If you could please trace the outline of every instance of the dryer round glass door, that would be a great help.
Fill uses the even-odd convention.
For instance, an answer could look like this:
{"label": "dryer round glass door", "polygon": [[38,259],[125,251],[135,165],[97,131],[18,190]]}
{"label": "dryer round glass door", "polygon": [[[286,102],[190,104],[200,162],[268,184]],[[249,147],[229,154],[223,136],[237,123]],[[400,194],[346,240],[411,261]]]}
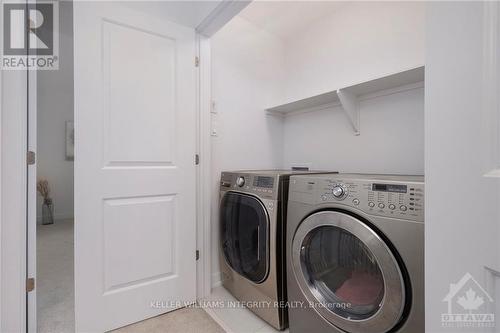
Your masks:
{"label": "dryer round glass door", "polygon": [[227,192],[223,197],[221,201],[220,212],[221,244],[224,257],[229,266],[238,273],[253,282],[258,283],[264,281],[267,275],[268,269],[268,248],[269,218],[266,209],[260,200],[253,196],[235,192]]}
{"label": "dryer round glass door", "polygon": [[385,242],[367,225],[360,220],[350,215],[335,211],[323,211],[311,215],[300,224],[294,236],[292,247],[292,263],[295,277],[311,306],[333,325],[351,333],[387,332],[401,320],[405,304],[405,289],[404,282],[398,262]]}

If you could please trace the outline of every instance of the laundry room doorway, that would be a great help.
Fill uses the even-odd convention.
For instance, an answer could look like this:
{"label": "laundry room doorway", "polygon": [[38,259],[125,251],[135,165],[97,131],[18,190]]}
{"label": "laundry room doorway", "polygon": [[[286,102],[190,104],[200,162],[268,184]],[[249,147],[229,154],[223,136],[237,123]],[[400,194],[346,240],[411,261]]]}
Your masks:
{"label": "laundry room doorway", "polygon": [[38,333],[69,332],[74,331],[74,182],[74,103],[73,76],[73,3],[69,1],[61,1],[57,7],[59,15],[59,61],[57,70],[41,70],[36,72],[36,80],[33,84],[34,88],[30,91],[31,99],[36,106],[32,113],[32,127],[36,127],[36,164],[36,176],[30,179],[28,192],[34,195],[36,184],[36,207],[30,208],[35,210],[36,221],[29,220],[29,229],[34,241],[28,244],[29,251],[35,258],[30,263],[32,270],[29,276],[35,280],[34,289],[30,294],[31,298],[36,294],[36,305],[33,301],[28,312],[31,316],[30,328]]}

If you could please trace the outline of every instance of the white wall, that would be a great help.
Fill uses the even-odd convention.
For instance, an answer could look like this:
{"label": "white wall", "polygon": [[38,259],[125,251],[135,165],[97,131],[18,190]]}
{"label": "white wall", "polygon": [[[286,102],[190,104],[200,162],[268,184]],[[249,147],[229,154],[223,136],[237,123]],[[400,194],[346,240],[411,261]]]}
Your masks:
{"label": "white wall", "polygon": [[[286,42],[286,101],[314,95],[404,70],[424,65],[425,4],[421,2],[353,2],[342,7]],[[424,174],[424,95],[421,87],[415,90],[367,100],[361,103],[360,116],[361,136],[354,136],[348,120],[340,108],[289,117],[285,121],[284,167],[289,167],[296,164],[306,164],[316,169],[330,169],[348,172],[415,174]]]}
{"label": "white wall", "polygon": [[[428,5],[427,11],[425,133],[426,215],[425,241],[426,245],[426,332],[451,332],[457,330],[441,328],[441,314],[447,312],[447,304],[442,301],[448,292],[451,283],[456,283],[468,271],[486,289],[492,279],[485,265],[500,272],[499,259],[499,180],[482,176],[494,167],[498,168],[500,160],[492,161],[493,156],[498,154],[498,125],[499,109],[489,109],[484,98],[487,86],[483,86],[483,54],[484,2],[436,2]],[[459,332],[498,332],[499,309],[497,304],[497,329],[463,328]],[[500,279],[496,278],[497,296],[500,289]],[[479,313],[488,313],[488,309],[481,306]],[[491,127],[496,132],[489,136]],[[494,297],[494,291],[490,289],[491,296]]]}
{"label": "white wall", "polygon": [[266,32],[258,29],[243,19],[236,17],[214,36],[211,41],[212,57],[212,90],[217,112],[215,116],[217,136],[212,138],[212,178],[213,182],[212,217],[213,242],[212,253],[213,283],[219,282],[218,245],[218,195],[220,173],[223,170],[279,168],[282,163],[282,145],[283,135],[282,122],[278,119],[266,116],[263,110],[266,106],[274,104],[282,93],[283,74],[282,69],[282,44],[280,40]]}
{"label": "white wall", "polygon": [[355,136],[348,118],[340,107],[285,118],[284,129],[284,166],[288,168],[299,165],[304,165],[317,170],[337,170],[343,172],[377,173],[396,174],[423,174],[424,166],[424,96],[423,87],[391,95],[365,100],[360,103],[360,136]]}
{"label": "white wall", "polygon": [[295,164],[307,165],[316,169],[330,169],[351,172],[367,172],[424,174],[424,100],[422,87],[361,102],[361,136],[354,136],[347,118],[339,108],[292,116],[285,119],[266,115],[264,109],[287,100],[305,97],[388,74],[424,65],[424,5],[420,3],[383,2],[371,3],[348,3],[291,39],[282,40],[237,17],[212,38],[212,54],[213,98],[216,102],[218,137],[213,138],[212,166],[213,184],[212,217],[213,241],[212,254],[213,282],[218,283],[218,181],[222,170],[289,167]]}
{"label": "white wall", "polygon": [[[60,16],[60,68],[56,71],[39,71],[37,80],[38,84],[38,100],[37,105],[38,109],[37,158],[37,176],[45,178],[49,181],[53,199],[56,219],[73,217],[73,200],[74,196],[73,181],[73,161],[65,161],[65,121],[73,121],[73,35],[72,2],[66,1],[61,1],[59,6]],[[37,215],[41,217],[41,210],[42,198],[38,195]]]}
{"label": "white wall", "polygon": [[346,4],[293,37],[287,39],[285,60],[287,69],[286,92],[287,101],[311,96],[389,74],[424,65],[425,2],[354,2]]}

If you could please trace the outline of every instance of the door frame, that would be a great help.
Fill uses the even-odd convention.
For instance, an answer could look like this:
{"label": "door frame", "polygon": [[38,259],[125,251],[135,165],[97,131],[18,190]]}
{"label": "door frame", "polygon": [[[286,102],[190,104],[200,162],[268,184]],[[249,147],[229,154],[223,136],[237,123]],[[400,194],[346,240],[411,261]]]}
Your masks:
{"label": "door frame", "polygon": [[199,157],[199,164],[197,170],[196,190],[197,194],[197,209],[196,220],[197,238],[196,243],[199,254],[199,259],[196,264],[197,274],[197,301],[210,295],[211,291],[211,250],[212,246],[211,241],[211,201],[212,197],[211,186],[211,137],[210,133],[211,123],[211,59],[210,38],[196,32],[196,51],[198,59],[197,76],[197,149],[197,153]]}
{"label": "door frame", "polygon": [[[28,83],[27,81],[28,90],[27,97],[28,101],[27,150],[35,153],[35,160],[33,165],[27,165],[26,199],[27,197],[26,210],[26,277],[29,278],[37,279],[37,259],[37,239],[36,235],[37,227],[37,191],[36,187],[37,179],[37,71],[32,70],[28,72]],[[26,306],[27,316],[26,323],[28,332],[36,332],[37,322],[37,302],[37,292],[28,292],[26,295]]]}
{"label": "door frame", "polygon": [[[4,292],[0,300],[0,318],[6,319],[1,322],[0,331],[15,331],[36,330],[36,293],[27,293],[27,278],[36,276],[36,156],[34,164],[28,166],[27,155],[28,150],[36,153],[37,75],[36,70],[18,70],[6,72],[0,69],[0,132],[2,136],[0,140],[0,182],[1,186],[0,201],[0,210],[1,214],[0,225],[0,255],[5,254],[0,261],[1,272],[0,276],[1,288]],[[3,87],[8,87],[9,93],[3,94]],[[14,149],[9,149],[9,144]],[[14,150],[19,148],[23,150]]]}
{"label": "door frame", "polygon": [[197,271],[197,297],[198,301],[210,295],[212,287],[212,246],[218,246],[211,243],[211,205],[213,196],[211,178],[211,144],[212,140],[211,133],[212,110],[211,81],[211,55],[210,38],[241,11],[253,1],[251,0],[227,0],[221,2],[196,28],[196,50],[198,59],[197,78],[197,107],[198,111],[197,122],[197,153],[199,157],[196,186],[197,194],[197,219],[196,223],[197,235],[196,245],[200,255],[196,265]]}
{"label": "door frame", "polygon": [[[28,179],[27,156],[28,144],[27,140],[28,108],[28,73],[24,70],[16,70],[6,71],[0,70],[0,116],[0,146],[1,152],[0,183],[1,187],[0,200],[1,215],[0,224],[0,266],[1,270],[0,279],[2,293],[0,301],[0,331],[9,332],[26,332],[26,309],[27,245],[27,183]],[[4,35],[2,29],[0,27],[0,35]]]}

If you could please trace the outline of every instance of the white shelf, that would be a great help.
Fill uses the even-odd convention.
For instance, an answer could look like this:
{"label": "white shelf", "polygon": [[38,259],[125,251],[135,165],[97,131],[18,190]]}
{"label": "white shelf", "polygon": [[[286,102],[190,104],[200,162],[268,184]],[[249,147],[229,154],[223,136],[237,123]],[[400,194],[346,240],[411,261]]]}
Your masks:
{"label": "white shelf", "polygon": [[290,115],[296,113],[307,112],[326,109],[336,106],[342,106],[352,125],[355,134],[359,135],[359,100],[365,96],[375,94],[386,91],[397,90],[404,87],[424,82],[424,66],[422,66],[361,83],[341,88],[318,95],[291,102],[266,109],[267,113],[278,115]]}

